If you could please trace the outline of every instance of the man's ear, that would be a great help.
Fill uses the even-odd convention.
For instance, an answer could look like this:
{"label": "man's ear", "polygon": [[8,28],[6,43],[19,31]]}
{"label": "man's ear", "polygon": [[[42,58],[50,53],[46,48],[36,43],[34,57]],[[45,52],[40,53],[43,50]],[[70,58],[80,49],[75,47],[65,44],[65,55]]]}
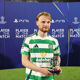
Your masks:
{"label": "man's ear", "polygon": [[36,25],[38,26],[38,21],[36,21]]}

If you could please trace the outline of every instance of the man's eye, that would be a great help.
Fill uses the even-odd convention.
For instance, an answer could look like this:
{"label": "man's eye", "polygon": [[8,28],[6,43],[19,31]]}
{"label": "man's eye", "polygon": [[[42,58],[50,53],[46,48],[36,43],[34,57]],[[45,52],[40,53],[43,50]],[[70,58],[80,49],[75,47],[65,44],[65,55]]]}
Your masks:
{"label": "man's eye", "polygon": [[50,22],[51,21],[46,22],[49,24]]}
{"label": "man's eye", "polygon": [[42,23],[45,23],[45,21],[42,21]]}

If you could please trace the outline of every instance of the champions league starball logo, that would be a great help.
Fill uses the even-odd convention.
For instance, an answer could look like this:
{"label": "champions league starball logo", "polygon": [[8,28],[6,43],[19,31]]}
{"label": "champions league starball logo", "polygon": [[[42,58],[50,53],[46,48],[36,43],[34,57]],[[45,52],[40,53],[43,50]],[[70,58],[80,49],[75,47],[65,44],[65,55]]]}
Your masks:
{"label": "champions league starball logo", "polygon": [[71,23],[76,24],[80,24],[79,20],[78,22],[78,17],[74,17],[74,22]]}
{"label": "champions league starball logo", "polygon": [[6,24],[8,22],[5,21],[5,17],[3,16],[0,17],[1,21],[0,19],[0,24]]}

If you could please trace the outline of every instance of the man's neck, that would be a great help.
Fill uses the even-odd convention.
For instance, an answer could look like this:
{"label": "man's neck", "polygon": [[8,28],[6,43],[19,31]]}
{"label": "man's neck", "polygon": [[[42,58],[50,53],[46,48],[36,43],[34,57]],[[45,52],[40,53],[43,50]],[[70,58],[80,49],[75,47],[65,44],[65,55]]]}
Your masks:
{"label": "man's neck", "polygon": [[39,30],[38,33],[39,36],[43,38],[47,36],[47,32],[43,32]]}

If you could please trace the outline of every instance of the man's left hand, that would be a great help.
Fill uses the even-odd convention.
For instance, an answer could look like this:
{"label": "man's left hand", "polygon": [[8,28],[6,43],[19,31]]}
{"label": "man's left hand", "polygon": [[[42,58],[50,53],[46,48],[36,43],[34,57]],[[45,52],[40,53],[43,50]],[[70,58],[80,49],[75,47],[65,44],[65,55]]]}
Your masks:
{"label": "man's left hand", "polygon": [[60,70],[60,71],[57,75],[61,74],[62,72],[62,70],[60,66],[56,66],[56,68],[55,66],[56,70]]}

